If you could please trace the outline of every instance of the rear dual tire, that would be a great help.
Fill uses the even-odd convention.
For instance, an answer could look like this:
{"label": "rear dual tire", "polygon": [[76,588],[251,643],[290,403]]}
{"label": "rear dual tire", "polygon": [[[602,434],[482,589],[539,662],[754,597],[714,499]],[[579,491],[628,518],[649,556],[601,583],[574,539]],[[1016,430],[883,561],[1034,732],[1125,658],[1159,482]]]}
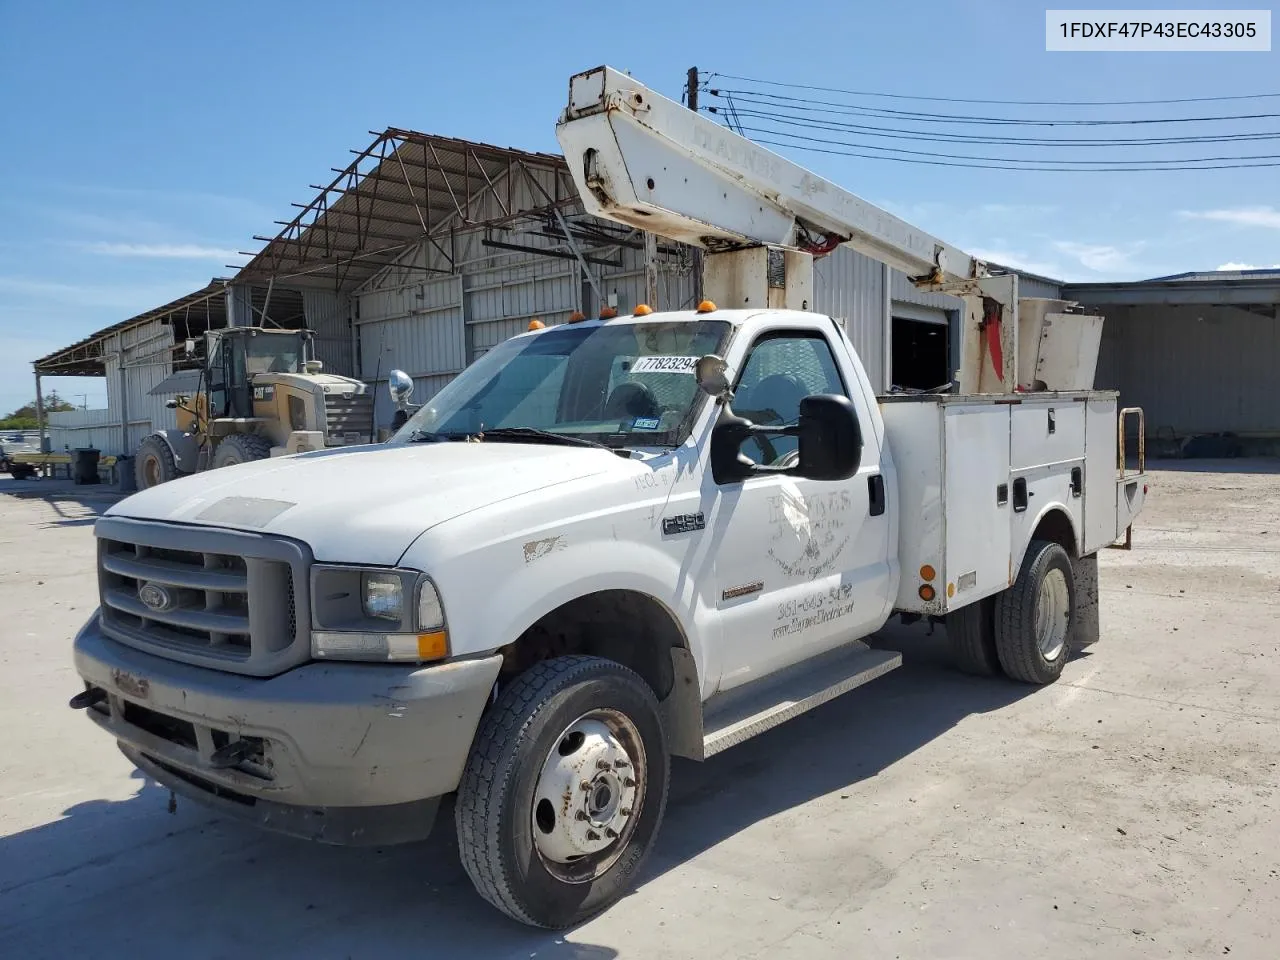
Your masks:
{"label": "rear dual tire", "polygon": [[1070,655],[1072,635],[1076,613],[1076,594],[1070,556],[1060,544],[1047,541],[1031,541],[1014,584],[995,598],[994,622],[995,642],[1000,663],[1006,675],[1013,679],[1032,684],[1044,685],[1058,680]]}
{"label": "rear dual tire", "polygon": [[1052,683],[1059,678],[1071,653],[1071,640],[1076,614],[1076,594],[1070,556],[1061,544],[1036,540],[1029,545],[1014,584],[995,596],[978,601],[949,614],[946,623],[954,666],[963,672],[990,677],[1002,673],[1014,680],[1037,685]]}

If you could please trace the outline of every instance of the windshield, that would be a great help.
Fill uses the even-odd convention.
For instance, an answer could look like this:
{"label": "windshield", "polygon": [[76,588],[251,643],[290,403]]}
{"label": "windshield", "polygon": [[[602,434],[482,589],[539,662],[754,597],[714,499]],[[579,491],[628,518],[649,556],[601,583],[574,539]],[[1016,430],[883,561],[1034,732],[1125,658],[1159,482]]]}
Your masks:
{"label": "windshield", "polygon": [[693,364],[702,354],[723,352],[732,326],[724,321],[700,320],[667,322],[564,325],[536,335],[511,339],[490,350],[418,410],[395,436],[395,441],[410,441],[432,435],[450,437],[511,428],[530,428],[618,447],[677,445],[685,440],[705,396],[697,387]]}
{"label": "windshield", "polygon": [[299,373],[302,357],[302,338],[300,334],[267,334],[263,333],[245,338],[245,369],[248,376],[266,373]]}

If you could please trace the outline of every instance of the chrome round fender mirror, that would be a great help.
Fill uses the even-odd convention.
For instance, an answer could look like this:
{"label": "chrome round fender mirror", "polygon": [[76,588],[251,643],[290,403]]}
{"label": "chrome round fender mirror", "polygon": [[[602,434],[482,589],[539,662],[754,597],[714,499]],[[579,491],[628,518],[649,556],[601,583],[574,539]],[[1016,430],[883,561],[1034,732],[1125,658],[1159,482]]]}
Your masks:
{"label": "chrome round fender mirror", "polygon": [[695,375],[699,388],[713,397],[720,398],[728,395],[730,387],[727,363],[722,357],[714,354],[709,354],[701,357],[695,365]]}
{"label": "chrome round fender mirror", "polygon": [[408,401],[414,390],[414,382],[406,373],[398,369],[394,369],[390,372],[388,380],[388,387],[392,400],[397,404],[402,404]]}

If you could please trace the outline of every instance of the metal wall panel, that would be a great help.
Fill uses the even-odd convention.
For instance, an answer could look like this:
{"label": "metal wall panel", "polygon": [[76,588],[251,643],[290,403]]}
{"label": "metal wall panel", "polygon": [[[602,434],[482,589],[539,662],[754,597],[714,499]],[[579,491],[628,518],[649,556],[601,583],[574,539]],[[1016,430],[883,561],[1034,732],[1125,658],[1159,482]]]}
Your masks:
{"label": "metal wall panel", "polygon": [[355,367],[350,317],[351,305],[349,297],[324,290],[304,288],[302,292],[304,314],[306,326],[314,332],[313,348],[315,357],[323,362],[325,372],[346,376],[355,376]]}
{"label": "metal wall panel", "polygon": [[459,372],[466,364],[461,293],[461,278],[449,276],[425,280],[420,273],[416,284],[360,295],[357,324],[360,340],[360,379],[375,386],[385,381],[390,369],[399,368],[414,377]]}
{"label": "metal wall panel", "polygon": [[[132,454],[145,436],[158,430],[176,428],[176,413],[165,405],[168,397],[150,395],[150,391],[173,372],[173,335],[171,327],[157,320],[126,329],[107,338],[103,344],[108,402],[107,411],[102,411],[112,424],[112,431],[106,441],[98,437],[99,428],[89,424],[77,431],[77,438],[64,440],[64,446],[84,445],[92,434],[92,443],[108,455]],[[129,424],[127,438],[121,438],[120,417],[127,412]],[[123,378],[125,403],[120,403]],[[121,377],[122,360],[124,369]]]}
{"label": "metal wall panel", "polygon": [[1061,299],[1061,287],[1059,283],[1042,278],[1019,274],[1019,297]]}
{"label": "metal wall panel", "polygon": [[814,307],[816,311],[828,315],[841,322],[865,369],[872,386],[878,391],[885,390],[884,348],[886,320],[885,316],[884,269],[882,264],[842,246],[826,256],[815,261],[814,282]]}
{"label": "metal wall panel", "polygon": [[1097,385],[1120,390],[1122,404],[1141,406],[1145,410],[1147,433],[1154,436],[1160,428],[1171,428],[1179,436],[1223,432],[1280,434],[1280,396],[1276,390],[1276,371],[1280,369],[1280,320],[1225,306],[1150,306],[1104,306],[1097,309],[1105,316]]}
{"label": "metal wall panel", "polygon": [[494,268],[464,273],[465,314],[470,336],[471,360],[507,339],[527,330],[530,323],[536,319],[548,325],[564,322],[581,304],[581,285],[579,269],[576,262],[530,254],[529,259],[514,261]]}

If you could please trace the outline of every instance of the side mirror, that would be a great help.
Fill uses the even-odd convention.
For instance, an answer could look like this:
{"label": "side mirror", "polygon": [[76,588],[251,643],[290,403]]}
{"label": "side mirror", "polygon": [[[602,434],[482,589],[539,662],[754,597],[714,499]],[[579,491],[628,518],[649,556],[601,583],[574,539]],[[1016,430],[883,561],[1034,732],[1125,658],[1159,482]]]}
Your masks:
{"label": "side mirror", "polygon": [[700,358],[696,363],[694,372],[698,386],[705,393],[718,399],[725,397],[729,394],[730,385],[727,373],[727,362],[720,356],[713,354],[708,354]]}
{"label": "side mirror", "polygon": [[388,380],[388,389],[393,402],[398,405],[406,403],[412,395],[414,388],[413,380],[405,372],[395,369],[390,372]]}
{"label": "side mirror", "polygon": [[[760,427],[734,413],[726,404],[711,437],[710,462],[716,484],[738,483],[754,475],[779,474],[823,481],[839,481],[854,476],[860,465],[863,441],[855,409],[847,397],[836,395],[812,395],[801,400],[797,425],[784,427]],[[758,465],[741,453],[741,445],[756,434],[768,436],[794,436],[799,439],[796,466]]]}
{"label": "side mirror", "polygon": [[800,401],[798,429],[799,443],[799,462],[795,470],[796,475],[815,480],[834,481],[847,479],[856,473],[860,465],[863,443],[859,422],[852,402],[846,397],[839,395],[812,395]]}

